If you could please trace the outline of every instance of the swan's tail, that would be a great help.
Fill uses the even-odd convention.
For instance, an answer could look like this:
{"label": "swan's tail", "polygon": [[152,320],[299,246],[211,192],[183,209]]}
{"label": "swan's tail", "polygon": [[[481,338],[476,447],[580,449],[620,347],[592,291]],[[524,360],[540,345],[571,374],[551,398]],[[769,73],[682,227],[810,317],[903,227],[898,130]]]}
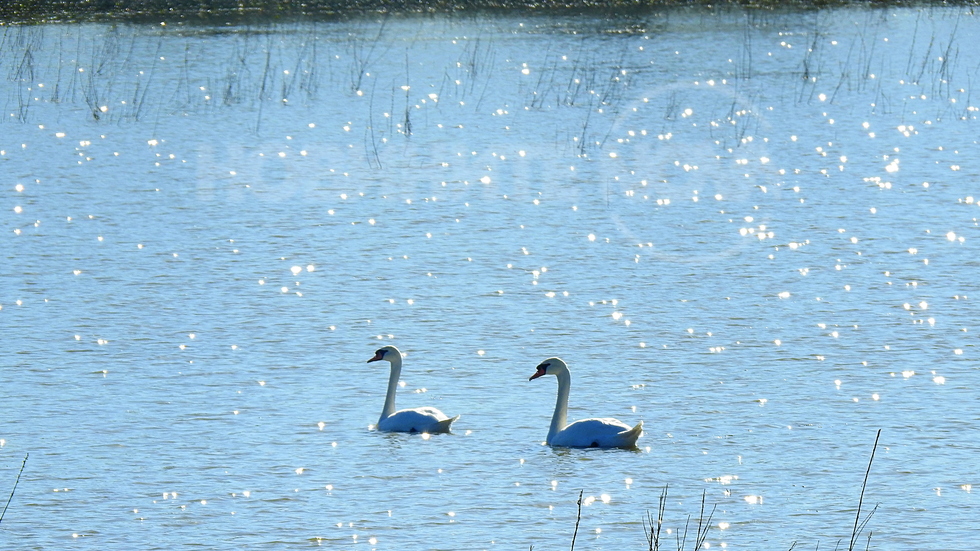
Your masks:
{"label": "swan's tail", "polygon": [[454,416],[454,417],[443,420],[437,422],[438,428],[438,432],[450,432],[451,426],[452,423],[459,418],[459,415]]}
{"label": "swan's tail", "polygon": [[641,420],[637,425],[630,429],[621,433],[620,434],[626,443],[626,447],[636,447],[636,442],[642,433],[643,423]]}

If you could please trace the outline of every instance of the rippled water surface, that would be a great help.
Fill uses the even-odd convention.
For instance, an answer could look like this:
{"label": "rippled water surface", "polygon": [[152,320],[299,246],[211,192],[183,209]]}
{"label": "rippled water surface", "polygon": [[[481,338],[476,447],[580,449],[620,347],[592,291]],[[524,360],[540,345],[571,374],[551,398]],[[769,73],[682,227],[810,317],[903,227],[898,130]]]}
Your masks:
{"label": "rippled water surface", "polygon": [[[26,455],[30,455],[0,528],[0,549],[338,548],[392,549],[564,549],[572,541],[579,491],[585,492],[576,549],[646,549],[643,522],[669,484],[664,532],[670,543],[704,500],[713,513],[707,544],[729,549],[847,548],[875,434],[881,432],[862,511],[877,507],[859,541],[876,549],[962,549],[974,547],[978,466],[978,227],[980,22],[968,9],[905,9],[790,12],[673,11],[618,18],[529,16],[403,17],[261,25],[56,25],[3,27],[0,62],[0,502],[5,503]],[[637,451],[553,450],[543,445],[555,400],[555,379],[527,380],[541,360],[557,354],[573,373],[569,418],[609,416],[646,427]],[[430,405],[460,416],[451,435],[423,436],[374,432],[384,397],[388,364],[364,362],[386,343],[406,352],[399,407]]]}

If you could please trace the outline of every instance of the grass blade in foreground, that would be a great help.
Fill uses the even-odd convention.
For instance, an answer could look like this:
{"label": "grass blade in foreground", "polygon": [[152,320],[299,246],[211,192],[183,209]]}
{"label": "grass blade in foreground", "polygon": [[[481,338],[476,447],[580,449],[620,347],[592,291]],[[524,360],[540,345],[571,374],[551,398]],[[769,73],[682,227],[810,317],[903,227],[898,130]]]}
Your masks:
{"label": "grass blade in foreground", "polygon": [[867,483],[881,431],[880,428],[877,433],[862,486],[853,528],[848,551],[853,551],[858,537],[877,508],[877,504],[868,515],[863,522],[860,521],[861,511],[864,496]]}
{"label": "grass blade in foreground", "polygon": [[26,462],[29,456],[29,452],[25,457],[10,494],[3,510],[0,514],[0,522],[1,522],[12,499],[15,491],[18,484],[23,471],[26,465]]}

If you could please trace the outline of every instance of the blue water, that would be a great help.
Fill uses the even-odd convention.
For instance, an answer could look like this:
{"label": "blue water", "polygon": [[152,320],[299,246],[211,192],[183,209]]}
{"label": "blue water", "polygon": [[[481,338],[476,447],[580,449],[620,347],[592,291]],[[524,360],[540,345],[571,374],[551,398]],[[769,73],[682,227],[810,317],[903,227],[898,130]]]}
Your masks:
{"label": "blue water", "polygon": [[[584,493],[577,549],[646,549],[643,522],[669,484],[664,530],[670,544],[704,502],[714,509],[707,543],[725,549],[847,548],[874,439],[881,428],[862,509],[877,507],[859,541],[878,549],[955,549],[975,543],[978,352],[976,344],[980,151],[977,140],[978,21],[964,8],[786,11],[680,10],[621,18],[536,16],[406,17],[243,26],[56,24],[2,29],[0,96],[0,496],[5,503],[26,454],[30,455],[0,528],[0,549],[168,549],[175,548],[555,549],[570,546],[580,490]],[[570,419],[607,416],[646,424],[638,451],[553,450],[544,445],[557,390],[551,377],[527,382],[538,362],[555,354],[572,368]],[[392,435],[373,431],[385,396],[386,363],[364,363],[384,343],[406,352],[398,407],[431,405],[459,418],[451,435]]]}

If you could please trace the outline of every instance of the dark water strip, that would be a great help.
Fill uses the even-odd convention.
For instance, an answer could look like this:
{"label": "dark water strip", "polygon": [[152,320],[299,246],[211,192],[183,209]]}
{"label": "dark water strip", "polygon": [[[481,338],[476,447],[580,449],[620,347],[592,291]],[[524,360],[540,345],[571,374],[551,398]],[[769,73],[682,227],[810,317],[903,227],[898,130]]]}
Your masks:
{"label": "dark water strip", "polygon": [[0,2],[0,25],[29,24],[50,22],[121,21],[135,23],[179,21],[204,24],[253,23],[288,20],[297,18],[327,20],[346,19],[383,14],[508,13],[546,14],[641,15],[668,9],[707,8],[742,8],[766,10],[808,10],[850,6],[877,7],[904,6],[980,6],[980,0],[720,0],[420,0],[89,0],[82,2],[67,0],[14,0]]}

